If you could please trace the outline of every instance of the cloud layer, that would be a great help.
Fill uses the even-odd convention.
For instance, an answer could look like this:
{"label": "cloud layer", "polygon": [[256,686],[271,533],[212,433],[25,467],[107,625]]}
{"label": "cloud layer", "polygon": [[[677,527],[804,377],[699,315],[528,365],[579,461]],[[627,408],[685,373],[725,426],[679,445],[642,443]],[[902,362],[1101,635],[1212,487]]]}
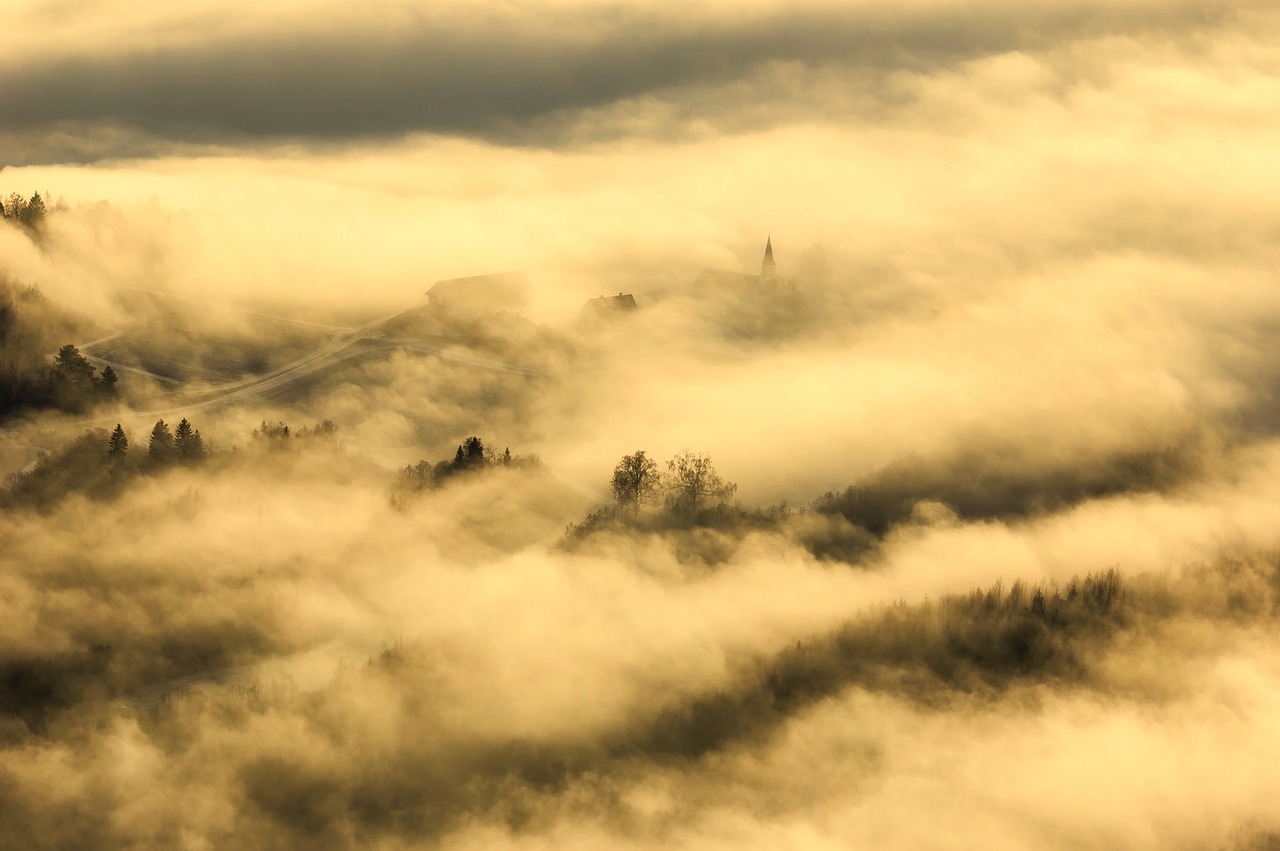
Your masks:
{"label": "cloud layer", "polygon": [[[391,3],[378,18],[304,4],[254,25],[254,14],[237,27],[242,8],[211,8],[172,20],[141,8],[132,27],[129,15],[88,15],[96,24],[69,38],[35,44],[8,59],[0,96],[1,130],[30,141],[50,134],[75,147],[72,137],[117,128],[122,142],[139,133],[174,142],[250,144],[258,140],[346,141],[426,132],[520,142],[560,137],[582,112],[633,103],[643,108],[692,100],[705,113],[685,120],[721,121],[737,113],[759,113],[769,123],[779,80],[817,74],[831,83],[822,97],[803,97],[793,106],[826,116],[832,106],[853,118],[875,118],[912,97],[894,82],[905,76],[929,76],[996,55],[1071,51],[1074,45],[1132,39],[1191,49],[1206,35],[1252,23],[1263,7],[1148,2],[1019,4],[947,2],[900,5],[876,3],[724,6],[703,3],[677,11],[613,3],[446,5],[429,12]],[[1057,86],[1076,86],[1108,70],[1065,55],[1057,68]],[[50,26],[48,11],[20,4],[8,13],[13,30]],[[111,154],[85,143],[78,155],[93,158]],[[40,161],[41,153],[19,147],[18,156]]]}
{"label": "cloud layer", "polygon": [[[455,3],[54,3],[18,0],[0,10],[0,30],[25,33],[0,58],[0,190],[56,199],[39,235],[0,222],[1,318],[43,323],[11,346],[93,326],[137,369],[169,368],[193,380],[182,392],[127,372],[120,408],[9,419],[1,436],[6,473],[86,429],[120,423],[133,442],[129,464],[103,466],[93,431],[39,500],[14,479],[0,514],[0,824],[20,847],[471,848],[1271,848],[1276,842],[1280,473],[1279,153],[1280,17],[1265,3],[937,0],[907,3]],[[661,462],[684,449],[710,453],[741,504],[702,515],[585,516],[608,498],[612,465],[640,448]],[[422,302],[435,280],[514,269],[529,271],[533,305],[451,325]],[[468,434],[543,460],[404,493],[397,468],[448,459]],[[157,467],[142,458],[152,422],[189,415],[218,452],[203,466]],[[338,437],[280,449],[248,435],[262,421],[335,422]],[[588,297],[633,292],[643,309],[594,326],[579,312]],[[326,351],[302,380],[257,388],[236,370],[268,370]],[[782,280],[754,279],[769,234]],[[32,285],[48,299],[43,314],[15,295]]]}

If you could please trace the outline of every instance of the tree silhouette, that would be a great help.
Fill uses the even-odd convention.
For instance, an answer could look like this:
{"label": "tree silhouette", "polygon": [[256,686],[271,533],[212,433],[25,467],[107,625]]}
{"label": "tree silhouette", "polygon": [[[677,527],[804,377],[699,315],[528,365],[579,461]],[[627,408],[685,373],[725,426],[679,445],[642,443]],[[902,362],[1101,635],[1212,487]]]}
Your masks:
{"label": "tree silhouette", "polygon": [[623,456],[613,471],[611,487],[615,503],[620,508],[634,513],[644,504],[652,500],[657,495],[661,481],[657,463],[646,457],[646,452],[638,450],[633,454]]}
{"label": "tree silhouette", "polygon": [[47,212],[47,204],[38,191],[34,193],[28,201],[16,192],[10,195],[0,206],[6,219],[34,231],[42,224]]}
{"label": "tree silhouette", "polygon": [[454,468],[458,470],[468,470],[483,467],[487,462],[484,445],[478,436],[469,436],[457,449],[453,463]]}
{"label": "tree silhouette", "polygon": [[4,200],[3,205],[5,212],[5,218],[20,223],[24,211],[26,206],[26,201],[22,196],[15,192],[10,194],[8,198]]}
{"label": "tree silhouette", "polygon": [[108,457],[114,460],[121,460],[127,455],[129,443],[128,439],[120,423],[118,423],[115,428],[110,437],[108,447]]}
{"label": "tree silhouette", "polygon": [[66,344],[61,347],[55,359],[55,368],[70,382],[77,385],[92,383],[94,376],[94,370],[92,364],[83,356],[74,344]]}
{"label": "tree silhouette", "polygon": [[33,230],[42,224],[47,211],[45,203],[39,192],[35,192],[25,206],[19,218],[20,223]]}
{"label": "tree silhouette", "polygon": [[289,426],[282,421],[271,423],[263,419],[259,427],[252,432],[252,438],[256,440],[283,441],[287,441],[291,435]]}
{"label": "tree silhouette", "polygon": [[709,456],[705,454],[697,455],[685,450],[667,463],[666,487],[670,504],[674,510],[697,512],[707,499],[713,499],[722,502],[736,491],[737,485],[723,480],[715,469]]}
{"label": "tree silhouette", "polygon": [[116,374],[109,364],[103,368],[98,382],[101,389],[108,393],[114,393],[118,379]]}
{"label": "tree silhouette", "polygon": [[174,434],[173,445],[174,453],[183,460],[195,460],[201,458],[204,453],[203,442],[199,432],[193,428],[190,422],[184,417],[178,425]]}
{"label": "tree silhouette", "polygon": [[150,457],[158,461],[165,461],[170,459],[173,453],[174,439],[169,427],[163,420],[158,420],[151,431],[148,452]]}

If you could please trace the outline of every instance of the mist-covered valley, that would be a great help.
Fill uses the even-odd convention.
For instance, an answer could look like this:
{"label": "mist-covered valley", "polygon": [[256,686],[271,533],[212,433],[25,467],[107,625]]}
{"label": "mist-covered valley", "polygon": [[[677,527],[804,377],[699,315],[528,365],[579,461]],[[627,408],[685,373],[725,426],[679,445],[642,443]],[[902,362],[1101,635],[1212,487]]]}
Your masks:
{"label": "mist-covered valley", "polygon": [[1265,3],[1093,2],[728,3],[337,3],[49,4],[20,0],[0,10],[5,31],[29,33],[0,62],[0,848],[1033,848],[1270,849],[1280,844],[1280,292],[1279,15]]}

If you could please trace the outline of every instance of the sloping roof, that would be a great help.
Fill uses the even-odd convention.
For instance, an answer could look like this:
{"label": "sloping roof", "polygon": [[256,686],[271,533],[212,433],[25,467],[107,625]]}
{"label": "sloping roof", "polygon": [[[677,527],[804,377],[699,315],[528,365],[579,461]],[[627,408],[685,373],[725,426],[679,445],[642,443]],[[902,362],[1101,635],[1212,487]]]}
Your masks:
{"label": "sloping roof", "polygon": [[502,292],[507,290],[513,295],[525,295],[532,285],[526,273],[522,270],[456,278],[437,281],[427,292],[428,296],[447,296],[468,291]]}
{"label": "sloping roof", "polygon": [[620,293],[616,296],[601,296],[587,301],[584,310],[590,310],[598,314],[604,314],[633,311],[639,308],[632,294]]}

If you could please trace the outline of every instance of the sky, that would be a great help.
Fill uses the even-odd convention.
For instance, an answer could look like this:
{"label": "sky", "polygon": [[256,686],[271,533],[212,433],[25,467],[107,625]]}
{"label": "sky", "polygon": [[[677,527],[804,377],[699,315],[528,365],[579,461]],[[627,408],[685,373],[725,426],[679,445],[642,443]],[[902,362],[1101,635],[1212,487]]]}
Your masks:
{"label": "sky", "polygon": [[972,288],[1026,266],[1119,252],[1220,261],[1247,245],[1265,253],[1273,242],[1275,58],[1266,37],[1276,23],[1267,3],[1127,2],[744,4],[491,3],[239,4],[10,3],[0,23],[25,37],[0,59],[0,148],[6,185],[51,191],[73,204],[160,205],[168,214],[191,213],[185,231],[169,236],[197,255],[169,283],[242,295],[267,289],[340,299],[358,274],[365,297],[399,304],[442,278],[522,267],[535,276],[550,312],[572,310],[586,294],[635,282],[684,283],[705,265],[752,270],[770,232],[784,268],[815,242],[837,256]]}
{"label": "sky", "polygon": [[[0,194],[46,192],[57,202],[40,240],[0,227],[0,273],[114,329],[131,320],[116,291],[160,290],[206,308],[233,306],[353,326],[421,307],[436,280],[522,268],[533,281],[531,374],[403,351],[347,365],[305,395],[202,413],[198,425],[221,452],[209,465],[144,475],[109,500],[76,493],[46,511],[0,511],[0,662],[9,671],[52,671],[60,708],[36,719],[0,704],[0,817],[28,847],[495,848],[1272,848],[1277,843],[1280,521],[1280,9],[1263,0],[843,0],[445,2],[10,0],[0,6],[0,31],[20,34],[0,55]],[[662,462],[684,449],[711,453],[751,518],[735,528],[607,530],[576,543],[565,531],[609,499],[609,470],[638,448]],[[1009,639],[1047,650],[1044,663],[1005,663],[995,636],[1016,621],[967,594],[1020,581],[1052,591],[1114,568],[1124,577],[1124,603]],[[606,293],[686,292],[704,269],[756,274],[766,238],[803,311],[721,295],[653,303],[612,334],[580,334],[583,302]],[[387,498],[400,465],[444,458],[470,433],[542,464],[448,487],[395,507]],[[261,418],[336,422],[342,446],[270,456],[247,435]],[[889,505],[887,528],[870,531],[808,506],[851,485]],[[209,670],[240,672],[155,707],[144,696]],[[163,398],[118,413],[139,452]],[[245,329],[202,308],[187,321],[222,335]],[[71,427],[53,416],[29,421],[30,434]],[[792,676],[802,700],[777,691]]]}

